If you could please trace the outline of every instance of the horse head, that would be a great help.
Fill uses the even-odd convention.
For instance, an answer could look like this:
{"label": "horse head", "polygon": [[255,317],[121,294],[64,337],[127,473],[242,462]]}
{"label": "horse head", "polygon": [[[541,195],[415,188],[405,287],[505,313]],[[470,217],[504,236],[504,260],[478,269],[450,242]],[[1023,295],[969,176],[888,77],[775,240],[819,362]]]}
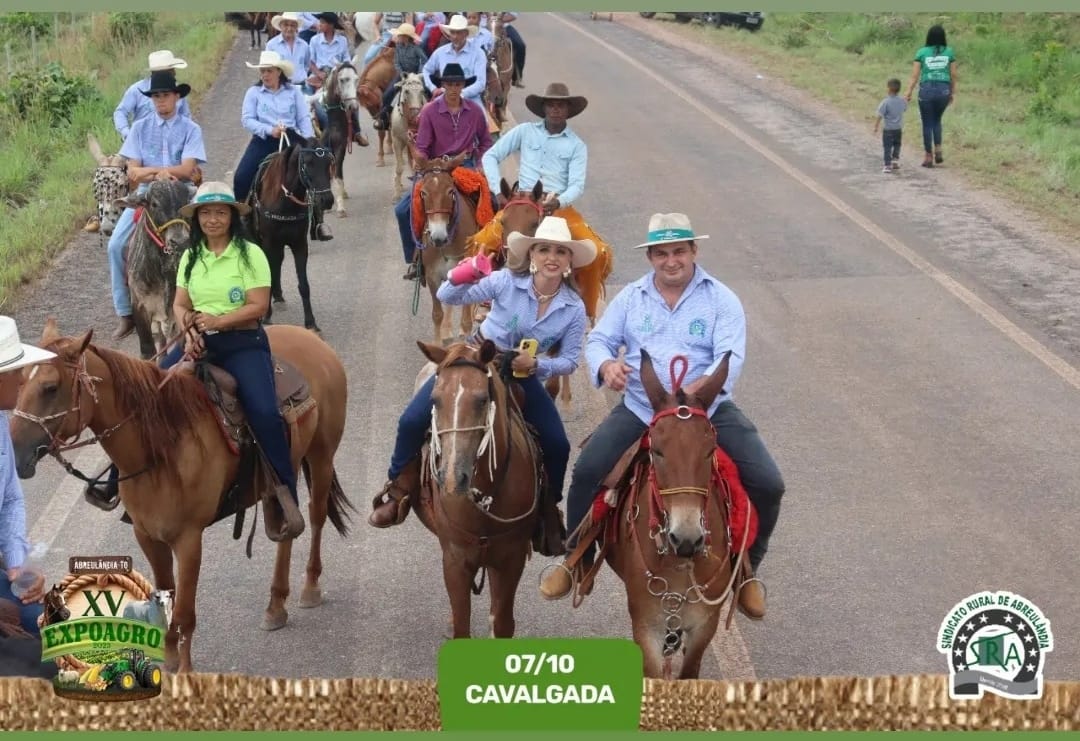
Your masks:
{"label": "horse head", "polygon": [[[647,432],[651,466],[649,492],[650,525],[657,537],[679,557],[691,558],[704,551],[707,533],[707,509],[714,482],[716,435],[707,411],[727,380],[730,351],[725,354],[717,369],[692,393],[680,387],[687,365],[686,357],[676,356],[670,366],[672,392],[668,392],[659,380],[648,351],[641,349],[641,381],[655,413]],[[675,367],[681,361],[683,365],[682,373],[676,375]]]}
{"label": "horse head", "polygon": [[129,194],[114,203],[125,208],[143,208],[141,227],[165,257],[164,264],[170,275],[174,275],[180,254],[187,245],[190,238],[190,223],[180,215],[180,209],[191,201],[195,191],[194,186],[189,182],[177,180],[155,180],[143,191]]}
{"label": "horse head", "polygon": [[122,212],[122,207],[117,205],[116,201],[126,196],[129,192],[126,160],[118,154],[109,156],[105,155],[93,134],[89,133],[87,135],[89,149],[97,165],[92,178],[92,189],[97,206],[101,233],[107,236],[111,235]]}
{"label": "horse head", "polygon": [[66,601],[62,591],[59,586],[54,584],[52,588],[46,593],[43,599],[44,608],[43,611],[43,624],[48,625],[70,619],[70,610],[66,606]]}
{"label": "horse head", "polygon": [[500,192],[506,202],[500,212],[500,219],[504,243],[506,236],[514,232],[519,232],[529,237],[534,236],[539,224],[543,217],[543,186],[542,181],[538,180],[531,191],[520,191],[516,181],[512,188],[505,179],[500,179]]}
{"label": "horse head", "polygon": [[454,232],[454,227],[458,214],[460,196],[452,172],[461,165],[468,156],[468,152],[463,152],[452,158],[446,156],[432,160],[416,155],[417,170],[420,174],[420,195],[426,217],[427,228],[432,244],[441,247],[450,241]]}
{"label": "horse head", "polygon": [[496,397],[501,381],[492,371],[490,364],[498,349],[490,340],[485,340],[478,349],[461,342],[446,349],[439,345],[416,342],[424,355],[437,366],[435,383],[432,392],[430,463],[434,477],[443,492],[449,495],[463,496],[472,494],[478,461],[486,454],[490,456],[490,467],[493,472],[497,444],[495,439],[496,413],[506,409],[497,410]]}
{"label": "horse head", "polygon": [[38,460],[61,446],[65,441],[77,437],[90,423],[94,415],[96,397],[95,380],[87,374],[84,353],[92,340],[93,330],[89,330],[80,338],[61,338],[55,320],[50,318],[47,322],[40,341],[40,346],[56,353],[56,358],[22,369],[22,383],[15,408],[11,414],[11,433],[17,473],[21,479],[33,478]]}
{"label": "horse head", "polygon": [[347,111],[357,110],[360,104],[358,98],[359,74],[351,62],[343,62],[336,67],[331,74],[326,86],[325,103],[332,105],[339,105]]}
{"label": "horse head", "polygon": [[331,149],[321,146],[315,139],[309,140],[290,128],[284,135],[288,142],[278,158],[268,166],[260,187],[260,196],[265,203],[274,203],[282,194],[282,187],[287,196],[296,203],[304,205],[311,203],[324,210],[333,207],[334,199],[331,187],[335,159]]}
{"label": "horse head", "polygon": [[427,100],[422,74],[414,73],[406,73],[397,84],[400,91],[398,95],[398,103],[408,128],[416,128],[420,112]]}

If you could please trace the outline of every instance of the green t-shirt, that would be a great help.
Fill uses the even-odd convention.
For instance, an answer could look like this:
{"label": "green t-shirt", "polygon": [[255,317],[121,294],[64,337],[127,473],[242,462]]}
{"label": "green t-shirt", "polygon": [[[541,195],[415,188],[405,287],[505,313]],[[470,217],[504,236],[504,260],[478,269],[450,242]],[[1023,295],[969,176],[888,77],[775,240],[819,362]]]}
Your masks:
{"label": "green t-shirt", "polygon": [[956,60],[955,52],[947,46],[939,51],[939,47],[924,47],[918,50],[913,61],[919,62],[921,67],[920,82],[951,82],[950,64]]}
{"label": "green t-shirt", "polygon": [[200,252],[198,262],[193,268],[189,280],[185,281],[185,275],[191,252],[187,249],[180,258],[177,274],[177,286],[187,289],[195,311],[219,316],[244,306],[247,290],[271,286],[271,275],[269,263],[261,248],[253,243],[247,242],[247,265],[243,260],[234,240],[218,257],[204,247]]}

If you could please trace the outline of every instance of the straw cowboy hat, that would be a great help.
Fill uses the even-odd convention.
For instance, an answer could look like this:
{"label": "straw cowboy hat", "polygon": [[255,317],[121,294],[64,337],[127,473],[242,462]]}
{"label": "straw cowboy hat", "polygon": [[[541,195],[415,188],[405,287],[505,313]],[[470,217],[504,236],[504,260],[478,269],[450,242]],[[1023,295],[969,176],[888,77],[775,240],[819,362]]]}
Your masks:
{"label": "straw cowboy hat", "polygon": [[281,30],[280,24],[284,21],[290,21],[295,23],[299,26],[301,19],[298,12],[284,12],[280,14],[273,16],[270,22],[272,27],[276,30],[280,32]]}
{"label": "straw cowboy hat", "polygon": [[152,72],[166,70],[186,69],[188,65],[186,61],[175,57],[171,51],[167,50],[152,51],[148,56],[148,70]]}
{"label": "straw cowboy hat", "polygon": [[56,357],[55,353],[30,345],[21,342],[15,320],[8,316],[0,316],[0,373],[6,373],[27,366],[48,361]]}
{"label": "straw cowboy hat", "polygon": [[458,82],[462,83],[467,87],[471,85],[477,80],[476,76],[467,77],[461,65],[455,62],[450,62],[443,67],[441,75],[431,75],[432,84],[441,88],[444,82]]}
{"label": "straw cowboy hat", "polygon": [[199,207],[216,203],[230,205],[240,216],[250,214],[250,207],[246,204],[236,201],[234,191],[228,184],[218,181],[209,181],[202,184],[198,189],[192,201],[178,210],[184,218],[192,218]]}
{"label": "straw cowboy hat", "polygon": [[293,65],[290,61],[283,58],[276,52],[272,51],[261,51],[258,64],[245,63],[247,67],[254,69],[277,68],[283,72],[287,77],[291,78],[294,70]]}
{"label": "straw cowboy hat", "polygon": [[457,14],[453,16],[448,24],[439,24],[443,34],[448,36],[455,31],[468,31],[468,37],[475,37],[479,32],[479,28],[475,26],[470,26],[467,21],[464,15]]}
{"label": "straw cowboy hat", "polygon": [[542,118],[544,117],[544,102],[550,100],[567,101],[569,106],[567,118],[571,118],[580,114],[588,105],[587,99],[582,96],[571,96],[565,83],[553,82],[548,85],[543,95],[530,94],[526,97],[525,104],[529,111]]}
{"label": "straw cowboy hat", "polygon": [[518,232],[512,232],[507,238],[507,248],[517,260],[524,261],[531,246],[541,243],[563,245],[572,250],[571,268],[576,269],[590,265],[596,259],[597,249],[592,240],[573,240],[566,220],[560,217],[548,216],[539,225],[534,236],[530,237]]}
{"label": "straw cowboy hat", "polygon": [[392,37],[402,36],[403,35],[411,38],[419,44],[421,41],[421,37],[416,33],[415,26],[409,23],[403,23],[391,32]]}
{"label": "straw cowboy hat", "polygon": [[695,241],[708,239],[710,235],[696,235],[693,230],[688,216],[680,213],[655,213],[650,218],[646,242],[635,246],[635,249],[676,242]]}
{"label": "straw cowboy hat", "polygon": [[161,92],[174,92],[179,94],[180,98],[184,98],[190,93],[191,89],[190,85],[183,83],[179,84],[176,82],[175,73],[169,69],[151,72],[150,84],[149,89],[141,92],[145,97],[151,97],[155,94]]}

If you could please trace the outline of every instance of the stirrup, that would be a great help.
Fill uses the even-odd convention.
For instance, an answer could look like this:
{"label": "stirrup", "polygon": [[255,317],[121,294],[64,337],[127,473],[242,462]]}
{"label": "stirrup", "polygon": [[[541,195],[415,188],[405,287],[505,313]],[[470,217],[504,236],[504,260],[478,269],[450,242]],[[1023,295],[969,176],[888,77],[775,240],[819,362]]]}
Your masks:
{"label": "stirrup", "polygon": [[573,595],[578,583],[572,569],[566,568],[564,560],[555,563],[551,563],[542,569],[538,581],[538,591],[543,582],[548,570],[554,568],[560,568],[567,572],[570,577],[571,587],[564,595],[557,597],[550,597],[546,595],[541,591],[541,596],[548,601],[560,601]]}
{"label": "stirrup", "polygon": [[115,510],[120,503],[120,498],[118,494],[110,498],[100,485],[87,485],[84,489],[84,499],[93,506],[103,511],[108,512]]}

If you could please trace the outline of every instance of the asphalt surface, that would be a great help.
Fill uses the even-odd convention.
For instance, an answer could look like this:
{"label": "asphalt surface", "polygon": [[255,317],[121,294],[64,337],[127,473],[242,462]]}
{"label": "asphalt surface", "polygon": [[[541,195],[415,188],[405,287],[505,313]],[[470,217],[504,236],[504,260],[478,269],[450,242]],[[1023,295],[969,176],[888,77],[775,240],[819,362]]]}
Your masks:
{"label": "asphalt surface", "polygon": [[[1042,609],[1059,639],[1047,661],[1047,679],[1080,677],[1080,649],[1066,637],[1080,633],[1080,598],[1076,594],[1075,496],[1080,467],[1072,449],[1080,434],[1080,376],[1072,334],[1078,278],[1076,244],[1052,243],[939,172],[916,168],[916,130],[907,137],[904,169],[882,176],[875,140],[791,103],[764,82],[627,24],[590,21],[587,14],[529,14],[519,23],[528,45],[527,91],[513,90],[510,107],[517,121],[531,121],[523,96],[559,79],[589,98],[589,108],[571,124],[590,146],[587,191],[578,207],[617,251],[611,294],[648,269],[644,255],[634,250],[653,211],[686,211],[701,234],[700,264],[739,293],[749,317],[748,359],[735,399],[758,426],[785,476],[788,492],[762,575],[769,588],[769,615],[761,624],[737,616],[734,631],[718,634],[703,666],[703,677],[737,679],[827,675],[881,675],[948,671],[935,643],[939,624],[956,602],[984,588],[1018,591]],[[226,520],[206,532],[192,657],[197,671],[283,676],[432,678],[449,616],[437,542],[414,518],[390,531],[374,531],[363,522],[385,475],[396,424],[424,360],[414,341],[433,337],[426,291],[415,317],[391,210],[393,167],[375,168],[374,144],[347,157],[348,218],[330,220],[336,239],[314,245],[309,270],[318,322],[350,371],[348,425],[336,465],[346,492],[358,509],[351,536],[324,535],[324,605],[311,611],[295,607],[309,536],[294,547],[289,625],[273,634],[258,629],[267,602],[274,549],[260,532],[249,562]],[[47,461],[24,486],[32,538],[50,543],[50,574],[62,575],[68,555],[131,553],[149,575],[129,527],[82,502],[80,483]],[[24,335],[33,340],[49,314],[71,335],[93,326],[104,345],[113,326],[104,249],[86,234],[67,248],[50,273],[21,296],[14,312]],[[546,558],[532,558],[516,599],[518,636],[630,636],[622,583],[607,570],[582,608],[542,601],[534,589]],[[242,62],[255,59],[243,32],[198,117],[207,135],[211,179],[232,170],[248,139],[239,122],[239,101],[256,76]],[[599,422],[614,397],[588,388],[579,372],[565,422],[574,448]],[[303,323],[290,260],[285,261],[286,308],[275,307],[275,321]],[[473,601],[473,634],[487,635],[487,593]],[[103,459],[95,447],[74,457],[79,468],[95,471]],[[121,346],[136,353],[134,337]]]}

